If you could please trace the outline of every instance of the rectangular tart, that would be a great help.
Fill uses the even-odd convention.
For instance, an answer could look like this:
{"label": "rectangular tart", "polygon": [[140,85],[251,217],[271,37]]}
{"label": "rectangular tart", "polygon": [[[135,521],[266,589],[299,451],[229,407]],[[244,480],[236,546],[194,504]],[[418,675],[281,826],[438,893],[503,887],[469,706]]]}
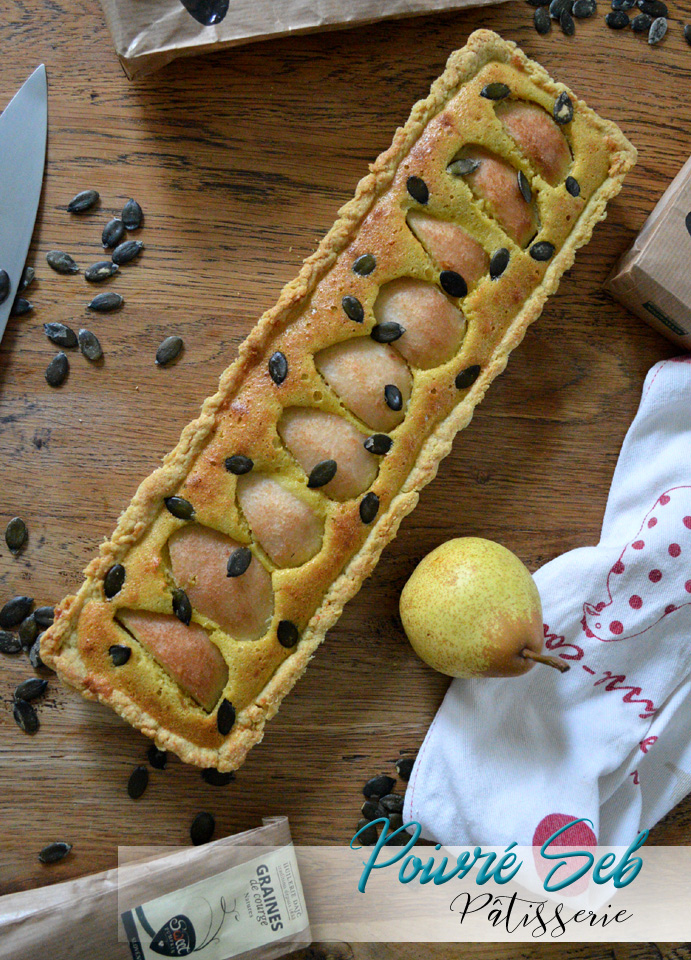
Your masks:
{"label": "rectangular tart", "polygon": [[354,596],[462,428],[575,257],[635,161],[636,151],[613,123],[603,120],[509,41],[483,29],[470,36],[376,162],[319,247],[250,334],[218,386],[162,465],[142,483],[109,540],[86,569],[79,594],[64,599],[41,643],[41,657],[84,696],[104,702],[162,747],[199,766],[230,770],[240,765],[350,598]]}

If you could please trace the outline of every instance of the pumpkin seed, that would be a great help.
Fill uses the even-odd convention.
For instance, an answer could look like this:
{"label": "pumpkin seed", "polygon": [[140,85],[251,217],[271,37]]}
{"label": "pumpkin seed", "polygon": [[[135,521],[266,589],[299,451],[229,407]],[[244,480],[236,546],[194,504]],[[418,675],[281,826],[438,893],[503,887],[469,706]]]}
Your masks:
{"label": "pumpkin seed", "polygon": [[202,771],[202,779],[208,784],[216,786],[224,786],[234,781],[235,779],[235,774],[233,771],[221,772],[214,768],[207,768]]}
{"label": "pumpkin seed", "polygon": [[483,87],[480,94],[483,97],[490,100],[497,101],[502,100],[509,96],[510,92],[510,88],[505,83],[499,82],[491,82]]}
{"label": "pumpkin seed", "polygon": [[193,505],[187,500],[178,496],[172,496],[164,498],[164,503],[169,512],[178,519],[187,521],[193,519],[195,514]]}
{"label": "pumpkin seed", "polygon": [[414,765],[414,758],[406,757],[401,757],[396,761],[395,766],[399,776],[403,781],[408,782]]}
{"label": "pumpkin seed", "polygon": [[618,30],[626,28],[630,24],[630,19],[627,13],[621,10],[619,11],[612,11],[605,16],[605,22],[611,29]]}
{"label": "pumpkin seed", "polygon": [[519,190],[525,201],[529,204],[532,200],[532,192],[530,184],[526,177],[520,169],[517,175],[517,179]]}
{"label": "pumpkin seed", "polygon": [[440,284],[443,290],[450,296],[454,298],[461,298],[466,296],[468,291],[466,282],[460,274],[451,270],[445,270],[440,273]]}
{"label": "pumpkin seed", "polygon": [[393,321],[385,321],[375,325],[372,329],[370,335],[376,342],[385,343],[390,343],[395,341],[401,337],[405,332],[405,328],[398,323]]}
{"label": "pumpkin seed", "polygon": [[227,576],[233,578],[243,575],[247,570],[252,560],[252,553],[248,547],[239,547],[231,553],[227,562]]}
{"label": "pumpkin seed", "polygon": [[217,711],[217,725],[218,731],[223,737],[229,734],[235,722],[236,716],[236,712],[231,702],[227,699],[223,699]]}
{"label": "pumpkin seed", "polygon": [[575,22],[572,16],[568,10],[564,10],[561,15],[559,21],[561,29],[564,35],[569,36],[573,36],[575,33]]}
{"label": "pumpkin seed", "polygon": [[[403,824],[403,819],[401,813],[389,813],[387,817],[388,822],[390,830],[395,831],[399,829]],[[392,841],[392,845],[397,842],[397,838],[396,840]]]}
{"label": "pumpkin seed", "polygon": [[401,410],[403,405],[402,395],[400,390],[396,385],[390,384],[384,386],[384,396],[386,405],[391,409],[396,412]]}
{"label": "pumpkin seed", "polygon": [[285,380],[288,374],[288,360],[280,350],[273,353],[268,362],[268,369],[271,377],[275,384],[280,386]]}
{"label": "pumpkin seed", "polygon": [[684,27],[683,34],[685,39],[687,43],[691,46],[691,24],[686,24]]}
{"label": "pumpkin seed", "polygon": [[13,598],[6,603],[0,610],[0,629],[11,629],[19,625],[31,612],[34,603],[33,598],[21,595]]}
{"label": "pumpkin seed", "polygon": [[452,161],[447,167],[447,171],[454,176],[459,177],[466,176],[473,173],[480,167],[481,160],[473,158],[462,158]]}
{"label": "pumpkin seed", "polygon": [[544,6],[545,2],[545,0],[527,0],[527,3],[531,6],[536,7],[540,7]]}
{"label": "pumpkin seed", "polygon": [[362,805],[361,810],[364,820],[371,821],[380,817],[381,815],[381,811],[378,802],[371,800],[366,800]]}
{"label": "pumpkin seed", "polygon": [[568,124],[573,118],[573,105],[571,100],[567,93],[563,91],[556,100],[553,109],[553,117],[556,123],[560,125]]}
{"label": "pumpkin seed", "polygon": [[172,594],[172,605],[175,616],[184,624],[189,626],[192,618],[192,607],[189,599],[184,590],[180,588],[175,588]]}
{"label": "pumpkin seed", "polygon": [[100,360],[104,354],[97,336],[87,329],[81,328],[78,334],[78,342],[82,355],[88,360],[94,362]]}
{"label": "pumpkin seed", "polygon": [[20,296],[17,296],[14,301],[9,315],[13,317],[18,316],[22,316],[32,311],[33,309],[33,304],[28,300]]}
{"label": "pumpkin seed", "polygon": [[125,665],[130,658],[132,650],[129,646],[122,644],[116,644],[109,647],[109,655],[115,668]]}
{"label": "pumpkin seed", "polygon": [[77,346],[78,342],[77,336],[71,328],[60,322],[50,322],[44,324],[44,331],[49,340],[59,346],[66,348],[73,348]]}
{"label": "pumpkin seed", "polygon": [[580,194],[580,185],[576,179],[572,176],[568,176],[565,181],[565,187],[568,193],[574,197],[578,197]]}
{"label": "pumpkin seed", "polygon": [[351,295],[347,295],[342,298],[342,306],[344,311],[349,318],[355,322],[361,323],[364,319],[364,309],[360,301],[355,297]]}
{"label": "pumpkin seed", "polygon": [[491,279],[495,280],[501,276],[508,266],[510,259],[510,251],[506,248],[499,248],[491,257],[489,270]]}
{"label": "pumpkin seed", "polygon": [[0,653],[8,655],[18,654],[22,648],[21,641],[19,637],[9,632],[10,631],[0,630]]}
{"label": "pumpkin seed", "polygon": [[155,359],[156,364],[160,366],[164,366],[169,364],[175,360],[179,355],[184,345],[182,338],[176,335],[172,335],[164,339],[158,348]]}
{"label": "pumpkin seed", "polygon": [[30,266],[26,266],[23,271],[19,285],[19,291],[22,292],[28,288],[35,279],[35,272],[34,268]]}
{"label": "pumpkin seed", "polygon": [[142,251],[144,246],[141,241],[128,240],[121,243],[113,250],[112,257],[113,263],[119,266],[126,264],[138,257]]}
{"label": "pumpkin seed", "polygon": [[379,801],[380,806],[388,813],[398,814],[402,813],[404,801],[403,795],[391,793],[381,797]]}
{"label": "pumpkin seed", "polygon": [[84,190],[74,196],[67,206],[67,211],[71,213],[82,213],[87,211],[93,207],[99,199],[99,193],[95,190]]}
{"label": "pumpkin seed", "polygon": [[376,267],[376,258],[371,254],[363,254],[354,261],[352,268],[355,273],[361,276],[366,276],[372,273]]}
{"label": "pumpkin seed", "polygon": [[13,517],[6,526],[5,537],[6,543],[8,547],[13,553],[17,553],[27,541],[28,537],[28,531],[25,523],[21,517]]}
{"label": "pumpkin seed", "polygon": [[251,458],[241,455],[232,455],[225,460],[225,467],[227,471],[235,475],[243,475],[249,473],[253,468],[254,464]]}
{"label": "pumpkin seed", "polygon": [[160,750],[155,744],[151,744],[147,751],[147,759],[152,768],[162,770],[166,768],[167,762],[167,752],[164,750]]}
{"label": "pumpkin seed", "polygon": [[631,28],[636,33],[648,33],[653,22],[653,18],[646,14],[640,14],[631,21]]}
{"label": "pumpkin seed", "polygon": [[103,229],[102,236],[102,246],[107,249],[116,247],[121,241],[125,234],[125,226],[122,220],[116,218],[110,220]]}
{"label": "pumpkin seed", "polygon": [[655,19],[661,17],[668,18],[668,6],[661,0],[638,0],[637,5],[642,12],[651,16]]}
{"label": "pumpkin seed", "polygon": [[61,861],[72,850],[72,845],[63,841],[57,841],[51,843],[46,846],[39,852],[38,857],[39,861],[45,864],[52,864]]}
{"label": "pumpkin seed", "polygon": [[65,353],[60,352],[53,357],[48,365],[45,372],[45,379],[50,386],[56,388],[61,386],[65,381],[69,372],[69,364],[68,359]]}
{"label": "pumpkin seed", "polygon": [[329,483],[335,476],[337,472],[337,465],[336,460],[328,459],[319,462],[313,468],[309,475],[307,486],[312,489],[319,488]]}
{"label": "pumpkin seed", "polygon": [[288,620],[281,620],[278,625],[277,630],[277,637],[280,644],[286,648],[292,648],[299,642],[299,632],[297,626],[292,622]]}
{"label": "pumpkin seed", "polygon": [[119,593],[123,586],[125,581],[126,573],[125,567],[121,563],[116,563],[108,569],[105,575],[103,583],[104,591],[106,598],[110,599]]}
{"label": "pumpkin seed", "polygon": [[388,435],[379,433],[372,435],[365,440],[363,445],[368,452],[380,456],[387,454],[390,450],[393,444],[393,440]]}
{"label": "pumpkin seed", "polygon": [[363,793],[366,798],[379,800],[381,797],[390,794],[395,784],[395,779],[383,774],[374,777],[367,781],[363,789]]}
{"label": "pumpkin seed", "polygon": [[9,275],[4,269],[0,269],[0,304],[4,303],[8,297],[10,292],[11,286]]}
{"label": "pumpkin seed", "polygon": [[544,6],[540,6],[535,11],[533,17],[534,26],[539,35],[545,35],[549,33],[551,29],[551,18],[548,11]]}
{"label": "pumpkin seed", "polygon": [[212,814],[205,812],[200,812],[194,819],[190,828],[190,837],[193,845],[201,845],[211,841],[215,830],[215,820]]}
{"label": "pumpkin seed", "polygon": [[459,373],[455,379],[455,386],[459,389],[466,389],[473,385],[477,379],[481,371],[480,365],[471,365]]}
{"label": "pumpkin seed", "polygon": [[47,253],[46,258],[49,265],[55,272],[65,275],[72,275],[79,272],[79,267],[72,257],[63,251],[53,250]]}
{"label": "pumpkin seed", "polygon": [[569,10],[571,5],[571,0],[553,0],[549,5],[549,11],[551,18],[558,21],[560,19],[561,15],[564,10]]}
{"label": "pumpkin seed", "polygon": [[553,244],[547,241],[541,241],[532,245],[529,252],[532,258],[537,261],[546,261],[552,258],[555,251],[555,248]]}
{"label": "pumpkin seed", "polygon": [[147,787],[149,779],[149,774],[148,770],[145,766],[140,765],[133,770],[129,778],[127,786],[127,792],[131,799],[139,799],[143,794]]}
{"label": "pumpkin seed", "polygon": [[33,706],[26,701],[21,699],[13,701],[13,715],[16,723],[25,733],[32,734],[38,730],[40,725],[38,716]]}
{"label": "pumpkin seed", "polygon": [[141,207],[137,201],[131,199],[126,202],[123,208],[121,216],[124,226],[129,230],[136,230],[141,226],[143,219],[143,212]]}
{"label": "pumpkin seed", "polygon": [[48,680],[36,677],[32,677],[20,683],[14,690],[14,699],[17,700],[31,701],[36,699],[43,695],[48,685]]}
{"label": "pumpkin seed", "polygon": [[588,19],[596,12],[596,5],[594,0],[576,0],[572,9],[572,15],[577,19]]}
{"label": "pumpkin seed", "polygon": [[374,824],[365,819],[360,819],[358,822],[356,834],[358,841],[365,846],[370,846],[376,844],[378,840],[378,833]]}
{"label": "pumpkin seed", "polygon": [[119,268],[117,264],[110,261],[100,261],[93,264],[85,270],[84,276],[87,281],[94,283],[98,283],[110,278],[118,272]]}
{"label": "pumpkin seed", "polygon": [[124,302],[124,298],[119,294],[113,291],[109,291],[104,293],[99,294],[95,297],[87,304],[87,308],[96,312],[110,312],[120,308]]}
{"label": "pumpkin seed", "polygon": [[41,632],[29,650],[28,657],[33,668],[37,670],[44,668],[45,666],[40,654],[41,640],[43,635]]}
{"label": "pumpkin seed", "polygon": [[411,197],[419,203],[423,205],[427,205],[429,198],[429,190],[424,180],[417,176],[409,176],[406,184],[407,190]]}
{"label": "pumpkin seed", "polygon": [[18,637],[22,647],[28,651],[32,647],[38,636],[39,632],[39,625],[33,612],[23,620],[19,626]]}
{"label": "pumpkin seed", "polygon": [[371,523],[377,515],[380,503],[379,498],[375,493],[370,491],[365,495],[360,503],[359,510],[360,517],[363,523],[367,525]]}
{"label": "pumpkin seed", "polygon": [[45,629],[53,624],[55,617],[55,611],[53,606],[42,606],[34,610],[33,616],[39,626]]}
{"label": "pumpkin seed", "polygon": [[654,20],[650,28],[648,39],[648,43],[651,45],[655,45],[661,41],[666,34],[668,27],[668,22],[666,18],[661,16]]}

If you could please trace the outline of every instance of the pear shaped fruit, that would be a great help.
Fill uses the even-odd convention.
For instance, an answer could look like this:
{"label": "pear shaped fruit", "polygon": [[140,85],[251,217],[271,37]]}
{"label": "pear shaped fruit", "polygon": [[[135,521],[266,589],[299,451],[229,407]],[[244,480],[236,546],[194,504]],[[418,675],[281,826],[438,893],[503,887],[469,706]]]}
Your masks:
{"label": "pear shaped fruit", "polygon": [[469,537],[450,540],[436,548],[421,561],[404,587],[400,600],[400,614],[406,634],[418,655],[435,670],[452,677],[508,677],[524,674],[538,661],[565,671],[569,666],[556,657],[542,657],[543,627],[541,599],[534,581],[527,568],[512,552],[495,542],[480,538]]}

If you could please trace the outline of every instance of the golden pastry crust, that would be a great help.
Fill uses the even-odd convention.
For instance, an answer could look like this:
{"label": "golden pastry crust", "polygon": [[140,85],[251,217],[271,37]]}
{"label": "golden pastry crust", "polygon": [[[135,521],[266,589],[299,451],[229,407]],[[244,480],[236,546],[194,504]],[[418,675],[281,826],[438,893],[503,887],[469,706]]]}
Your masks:
{"label": "golden pastry crust", "polygon": [[[238,358],[221,376],[218,392],[204,403],[199,418],[185,428],[176,447],[141,485],[110,538],[87,568],[80,592],[60,603],[54,625],[42,636],[41,656],[86,697],[103,701],[165,749],[198,766],[237,769],[339,615],[365,579],[449,451],[455,434],[470,422],[473,410],[573,261],[576,249],[586,243],[637,154],[615,125],[599,117],[511,43],[484,29],[472,34],[464,48],[451,55],[445,71],[365,177],[322,243],[240,347]],[[361,495],[340,501],[307,486],[305,474],[283,443],[277,427],[284,408],[308,407],[341,417],[367,435],[373,432],[348,410],[316,370],[313,355],[334,344],[369,334],[375,323],[374,306],[381,285],[404,276],[440,285],[439,267],[405,222],[408,209],[461,225],[489,254],[506,247],[510,263],[499,278],[484,277],[457,303],[468,324],[459,352],[431,370],[412,367],[413,389],[403,422],[392,431],[392,451],[377,460],[377,475],[369,489],[380,499],[375,520],[367,525],[360,516]],[[165,510],[164,497],[183,496],[195,506],[195,521],[252,548],[253,558],[271,573],[274,612],[267,632],[257,640],[236,640],[195,610],[194,622],[204,628],[229,665],[225,698],[233,703],[237,717],[229,734],[219,733],[216,710],[206,713],[136,641],[126,666],[115,667],[107,654],[111,645],[123,642],[123,628],[115,618],[119,609],[139,609],[170,615],[173,581],[166,543],[184,523]],[[277,568],[263,552],[237,505],[236,476],[224,469],[225,459],[235,453],[251,457],[258,472],[274,476],[311,508],[323,527],[322,549],[301,566]],[[473,194],[467,182],[448,173],[448,164],[469,144],[502,158],[530,179],[540,226],[536,240],[549,240],[556,250],[549,260],[539,262],[507,235],[488,200]],[[512,99],[540,105],[551,117],[556,98],[566,90],[573,104],[573,120],[561,127],[573,155],[568,173],[578,181],[581,193],[574,197],[561,181],[549,184],[509,135],[492,100],[479,93],[489,83],[507,83]],[[125,585],[111,600],[105,599],[102,580],[115,562],[126,566]],[[277,624],[285,619],[299,626],[298,645],[286,649],[277,640]],[[278,385],[268,373],[268,359],[279,349],[288,360],[288,376]],[[351,266],[363,254],[374,254],[377,268],[366,276],[356,275]],[[410,176],[424,180],[430,195],[422,206],[408,190]],[[342,309],[343,296],[357,297],[365,317],[357,323]]]}

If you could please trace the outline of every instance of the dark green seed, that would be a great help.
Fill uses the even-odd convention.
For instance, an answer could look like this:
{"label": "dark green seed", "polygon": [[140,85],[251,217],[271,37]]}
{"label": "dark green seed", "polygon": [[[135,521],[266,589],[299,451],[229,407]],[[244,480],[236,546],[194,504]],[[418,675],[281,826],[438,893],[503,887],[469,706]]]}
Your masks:
{"label": "dark green seed", "polygon": [[229,457],[225,461],[225,467],[227,471],[235,475],[243,475],[248,473],[253,469],[254,463],[250,458],[243,455],[234,455]]}
{"label": "dark green seed", "polygon": [[378,512],[380,503],[379,498],[376,494],[370,491],[365,495],[360,503],[359,510],[360,518],[364,524],[370,524],[375,518]]}
{"label": "dark green seed", "polygon": [[443,290],[450,296],[454,298],[461,298],[466,296],[468,291],[466,282],[460,274],[451,270],[445,270],[440,273],[440,284]]}
{"label": "dark green seed", "polygon": [[127,791],[131,799],[139,799],[145,791],[148,784],[149,778],[148,770],[145,766],[140,765],[133,770],[128,780]]}
{"label": "dark green seed", "polygon": [[172,496],[164,498],[165,506],[172,515],[178,519],[186,521],[194,518],[195,511],[193,505],[187,500],[178,496]]}
{"label": "dark green seed", "polygon": [[124,206],[121,215],[124,226],[129,230],[136,230],[141,226],[143,219],[143,214],[142,209],[138,202],[131,198]]}
{"label": "dark green seed", "polygon": [[233,771],[221,772],[214,768],[207,768],[202,771],[202,779],[208,784],[216,786],[223,786],[227,785],[235,780],[235,774]]}
{"label": "dark green seed", "polygon": [[156,744],[151,744],[147,751],[147,759],[152,768],[162,770],[166,768],[167,762],[167,752],[156,747]]}
{"label": "dark green seed", "polygon": [[384,388],[384,396],[386,405],[394,411],[401,411],[403,404],[403,398],[400,390],[396,385],[388,384]]}
{"label": "dark green seed", "polygon": [[580,194],[580,185],[576,179],[572,176],[568,176],[565,181],[565,187],[568,193],[574,197],[578,197]]}
{"label": "dark green seed", "polygon": [[220,734],[224,736],[229,734],[235,722],[236,716],[236,711],[232,704],[228,699],[223,699],[219,707],[217,713],[217,727]]}
{"label": "dark green seed", "polygon": [[278,625],[277,630],[277,637],[280,644],[286,648],[292,648],[299,642],[299,631],[295,624],[288,620],[281,620]]}
{"label": "dark green seed", "polygon": [[207,843],[212,839],[215,829],[215,820],[212,814],[205,812],[197,814],[192,823],[190,830],[190,837],[193,845],[201,845]]}
{"label": "dark green seed", "polygon": [[648,33],[653,23],[653,18],[646,14],[640,14],[631,21],[631,28],[636,33]]}
{"label": "dark green seed", "polygon": [[685,39],[687,43],[691,46],[691,24],[686,24],[684,27],[683,34]]}
{"label": "dark green seed", "polygon": [[363,789],[363,793],[366,798],[379,800],[380,797],[390,794],[395,784],[395,779],[382,774],[368,780]]}
{"label": "dark green seed", "polygon": [[573,105],[571,100],[567,93],[563,91],[556,100],[553,109],[553,117],[556,123],[562,125],[568,124],[573,119]]}
{"label": "dark green seed", "polygon": [[661,0],[638,0],[637,5],[642,12],[654,18],[662,17],[667,18],[668,16],[668,6]]}
{"label": "dark green seed", "polygon": [[[390,830],[394,831],[399,829],[403,824],[403,819],[401,813],[389,813],[387,817],[389,825]],[[396,841],[392,841],[395,843]]]}
{"label": "dark green seed", "polygon": [[564,35],[569,36],[573,36],[575,33],[575,22],[568,10],[564,10],[561,15],[559,21],[561,29]]}
{"label": "dark green seed", "polygon": [[414,765],[414,758],[406,757],[401,757],[396,762],[395,766],[399,776],[404,782],[408,782]]}
{"label": "dark green seed", "polygon": [[30,266],[26,266],[23,271],[20,281],[19,287],[19,291],[22,292],[28,288],[35,279],[35,272],[34,268]]}
{"label": "dark green seed", "polygon": [[86,190],[79,193],[71,199],[67,207],[68,212],[73,213],[83,213],[90,209],[96,204],[99,199],[99,193],[94,190]]}
{"label": "dark green seed", "polygon": [[109,291],[104,293],[99,294],[90,301],[86,308],[96,312],[110,312],[120,308],[124,302],[124,298],[119,294],[113,291]]}
{"label": "dark green seed", "polygon": [[506,248],[499,248],[492,256],[489,269],[490,271],[490,277],[494,280],[500,277],[506,269],[510,260],[510,251]]}
{"label": "dark green seed", "polygon": [[541,6],[535,10],[533,17],[534,26],[539,35],[545,35],[549,33],[551,29],[551,18],[548,11],[545,7]]}
{"label": "dark green seed", "polygon": [[396,322],[392,321],[387,321],[377,324],[373,327],[370,335],[376,342],[385,343],[390,343],[395,341],[401,337],[405,332],[405,328]]}
{"label": "dark green seed", "polygon": [[544,6],[545,2],[545,0],[527,0],[527,2],[530,6],[535,7],[540,7]]}
{"label": "dark green seed", "polygon": [[245,547],[239,547],[231,553],[227,563],[227,576],[233,578],[243,575],[247,570],[252,560],[252,554],[249,548]]}
{"label": "dark green seed", "polygon": [[365,820],[371,821],[380,817],[381,813],[378,802],[371,800],[366,800],[361,807],[361,812]]}
{"label": "dark green seed", "polygon": [[84,275],[86,280],[93,283],[98,283],[110,278],[118,272],[119,268],[117,264],[110,261],[100,261],[95,263],[86,269]]}
{"label": "dark green seed", "polygon": [[364,309],[360,301],[355,297],[351,295],[347,295],[342,298],[342,306],[344,311],[349,318],[355,322],[361,323],[364,319]]}
{"label": "dark green seed", "polygon": [[175,588],[172,594],[172,601],[173,611],[176,617],[184,624],[189,626],[192,618],[192,607],[189,599],[185,591],[180,588]]}
{"label": "dark green seed", "polygon": [[155,361],[157,365],[162,366],[168,365],[178,357],[183,347],[183,340],[179,336],[173,335],[166,338],[159,346],[156,354]]}
{"label": "dark green seed", "polygon": [[606,24],[612,29],[619,30],[626,28],[630,24],[630,19],[627,13],[623,11],[612,11],[606,15],[605,20]]}
{"label": "dark green seed", "polygon": [[41,638],[43,634],[39,634],[39,635],[31,647],[28,654],[29,660],[33,668],[37,670],[44,668],[45,665],[42,660],[40,654]]}
{"label": "dark green seed", "polygon": [[402,813],[404,801],[403,796],[394,793],[390,793],[381,797],[379,801],[380,806],[388,813],[398,814]]}
{"label": "dark green seed", "polygon": [[268,362],[268,369],[271,377],[275,384],[280,386],[286,379],[288,374],[288,360],[280,350],[273,353]]}
{"label": "dark green seed", "polygon": [[49,340],[61,347],[68,348],[73,348],[77,346],[78,340],[74,330],[62,323],[58,322],[50,322],[44,324],[44,331]]}
{"label": "dark green seed", "polygon": [[102,246],[107,249],[116,247],[121,241],[125,234],[125,227],[122,221],[116,218],[109,221],[105,226],[102,233]]}
{"label": "dark green seed", "polygon": [[10,279],[8,274],[4,269],[0,269],[0,304],[5,302],[9,295],[11,287]]}
{"label": "dark green seed", "polygon": [[559,20],[563,11],[570,8],[571,0],[551,0],[549,7],[549,12],[552,19]]}
{"label": "dark green seed", "polygon": [[395,832],[391,833],[385,843],[385,845],[392,846],[404,846],[410,841],[410,836],[405,830],[400,832]]}
{"label": "dark green seed", "polygon": [[45,679],[34,677],[21,682],[14,690],[14,700],[32,701],[43,695],[48,685],[48,681]]}
{"label": "dark green seed", "polygon": [[13,655],[19,653],[22,648],[21,641],[19,637],[7,631],[3,630],[0,633],[0,653],[8,655]]}
{"label": "dark green seed", "polygon": [[519,170],[517,176],[519,190],[527,204],[532,202],[532,192],[530,184],[523,172]]}
{"label": "dark green seed", "polygon": [[492,82],[483,87],[481,92],[481,96],[490,100],[497,101],[502,100],[509,96],[510,92],[510,88],[504,83],[500,82]]}
{"label": "dark green seed", "polygon": [[473,385],[477,379],[481,371],[480,365],[471,365],[459,373],[455,379],[455,384],[458,389],[466,389]]}
{"label": "dark green seed", "polygon": [[361,276],[366,276],[372,273],[376,267],[376,258],[371,254],[364,254],[357,258],[353,264],[352,268],[355,273]]}
{"label": "dark green seed", "polygon": [[532,246],[529,251],[532,258],[537,261],[546,261],[552,258],[555,251],[554,245],[546,241],[540,241]]}
{"label": "dark green seed", "polygon": [[119,593],[124,584],[126,573],[125,568],[122,564],[116,563],[107,570],[104,579],[104,592],[107,599],[110,599]]}
{"label": "dark green seed", "polygon": [[43,628],[47,628],[53,624],[55,617],[55,611],[53,606],[43,606],[42,607],[36,608],[33,615],[38,625]]}
{"label": "dark green seed", "polygon": [[473,173],[480,167],[481,160],[472,158],[461,158],[453,161],[447,166],[447,171],[454,176],[459,177],[466,176]]}
{"label": "dark green seed", "polygon": [[10,316],[21,316],[33,311],[33,304],[28,300],[20,296],[17,296],[10,311]]}
{"label": "dark green seed", "polygon": [[363,445],[368,452],[379,456],[387,454],[390,450],[393,444],[393,440],[388,435],[379,433],[372,435],[365,440]]}
{"label": "dark green seed", "polygon": [[17,626],[31,613],[34,601],[31,597],[19,595],[13,598],[6,603],[0,610],[0,629],[11,629]]}
{"label": "dark green seed", "polygon": [[5,535],[6,544],[13,553],[17,553],[27,541],[28,537],[28,531],[25,523],[21,517],[14,517],[9,522],[6,528]]}
{"label": "dark green seed", "polygon": [[45,864],[52,864],[61,861],[72,850],[72,845],[66,842],[58,841],[49,844],[42,849],[38,855],[39,861]]}
{"label": "dark green seed", "polygon": [[61,352],[54,356],[45,371],[45,379],[50,386],[56,388],[61,386],[65,381],[69,372],[69,364],[68,359],[65,353]]}
{"label": "dark green seed", "polygon": [[109,655],[115,668],[125,665],[130,658],[132,650],[129,646],[122,644],[116,644],[109,647]]}
{"label": "dark green seed", "polygon": [[358,842],[365,846],[371,846],[377,843],[378,839],[378,835],[376,827],[372,823],[365,819],[359,819],[357,827],[357,842]]}
{"label": "dark green seed", "polygon": [[128,240],[121,243],[113,250],[112,257],[113,263],[120,266],[130,262],[139,256],[143,249],[144,244],[140,241]]}
{"label": "dark green seed", "polygon": [[668,27],[668,22],[666,18],[661,16],[654,20],[650,28],[648,39],[648,43],[651,45],[655,45],[661,41],[666,34]]}
{"label": "dark green seed", "polygon": [[335,476],[337,472],[337,465],[336,460],[328,459],[319,462],[313,468],[309,475],[307,486],[313,489],[319,488],[329,483]]}
{"label": "dark green seed", "polygon": [[62,251],[52,250],[46,255],[46,259],[49,265],[55,272],[65,275],[72,275],[79,272],[79,267],[70,255]]}
{"label": "dark green seed", "polygon": [[33,612],[20,623],[18,633],[18,637],[22,647],[28,651],[32,647],[38,636],[39,632],[39,625]]}
{"label": "dark green seed", "polygon": [[95,334],[85,328],[81,328],[78,334],[78,342],[82,354],[87,360],[95,362],[102,358],[103,352],[99,341]]}
{"label": "dark green seed", "polygon": [[407,180],[407,190],[411,197],[419,203],[423,205],[427,204],[429,199],[429,190],[426,184],[422,178],[415,176],[410,176]]}
{"label": "dark green seed", "polygon": [[573,6],[572,15],[577,19],[588,19],[596,12],[596,6],[593,0],[576,0]]}
{"label": "dark green seed", "polygon": [[38,729],[40,725],[37,713],[32,705],[24,700],[15,700],[13,703],[13,716],[20,729],[29,734],[35,733]]}

